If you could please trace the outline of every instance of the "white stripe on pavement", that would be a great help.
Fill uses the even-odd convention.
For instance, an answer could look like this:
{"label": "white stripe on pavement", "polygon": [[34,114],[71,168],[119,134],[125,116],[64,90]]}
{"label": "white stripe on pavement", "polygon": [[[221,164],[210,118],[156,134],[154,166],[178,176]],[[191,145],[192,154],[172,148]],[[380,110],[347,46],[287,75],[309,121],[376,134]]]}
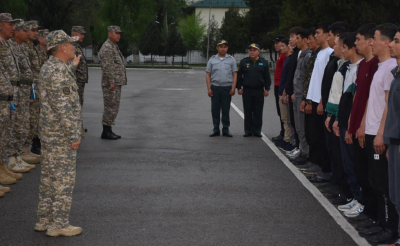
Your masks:
{"label": "white stripe on pavement", "polygon": [[[326,210],[341,227],[358,245],[362,246],[366,245],[370,245],[365,239],[359,236],[357,231],[354,228],[343,216],[329,201],[328,199],[324,197],[322,193],[296,168],[268,138],[262,133],[262,139],[278,157],[297,178],[302,184],[318,201]],[[231,102],[232,107],[244,120],[244,115],[238,107]]]}

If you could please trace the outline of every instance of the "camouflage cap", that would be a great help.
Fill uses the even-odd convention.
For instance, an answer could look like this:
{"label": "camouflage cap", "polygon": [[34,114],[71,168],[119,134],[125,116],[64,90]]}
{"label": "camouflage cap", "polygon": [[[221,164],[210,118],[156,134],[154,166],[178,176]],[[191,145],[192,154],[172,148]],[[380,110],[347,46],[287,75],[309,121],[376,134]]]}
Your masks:
{"label": "camouflage cap", "polygon": [[12,17],[10,13],[0,13],[0,22],[16,22],[17,20],[12,19]]}
{"label": "camouflage cap", "polygon": [[49,34],[49,30],[47,29],[41,29],[43,30],[39,30],[38,33],[38,37],[45,37]]}
{"label": "camouflage cap", "polygon": [[113,26],[108,26],[108,32],[112,32],[112,31],[120,33],[124,32],[120,29],[120,27],[119,26],[115,26],[111,25]]}
{"label": "camouflage cap", "polygon": [[73,26],[71,32],[75,32],[83,34],[87,32],[84,31],[84,27],[82,26]]}
{"label": "camouflage cap", "polygon": [[67,42],[71,42],[69,43],[75,42],[80,38],[78,37],[71,37],[68,35],[62,30],[56,30],[51,32],[47,35],[47,39],[46,48],[47,50],[51,50],[50,49]]}
{"label": "camouflage cap", "polygon": [[19,19],[15,19],[16,23],[15,21],[15,30],[29,30],[29,25],[26,24],[28,23],[23,21],[25,20]]}
{"label": "camouflage cap", "polygon": [[34,20],[30,20],[32,21],[28,21],[26,22],[29,27],[29,30],[35,29],[40,27],[38,24],[38,22]]}

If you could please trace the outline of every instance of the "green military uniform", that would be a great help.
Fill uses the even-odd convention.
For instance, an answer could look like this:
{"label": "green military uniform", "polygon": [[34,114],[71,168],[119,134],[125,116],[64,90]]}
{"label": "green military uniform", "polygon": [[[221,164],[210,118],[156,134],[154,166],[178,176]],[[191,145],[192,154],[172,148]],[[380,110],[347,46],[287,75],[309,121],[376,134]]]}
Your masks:
{"label": "green military uniform", "polygon": [[0,165],[4,165],[8,161],[7,144],[11,139],[12,135],[10,130],[9,130],[11,122],[11,112],[10,108],[13,97],[13,89],[11,84],[8,78],[4,72],[4,68],[0,62],[0,140],[1,138],[0,145]]}
{"label": "green military uniform", "polygon": [[[87,61],[82,49],[78,43],[74,43],[76,56],[82,55],[81,56],[80,61],[76,69],[76,76],[78,88],[78,92],[80,100],[81,107],[83,107],[84,99],[84,91],[86,83],[88,83],[88,70]],[[72,28],[72,32],[76,32],[84,34],[85,32],[83,27],[81,26],[73,26]]]}
{"label": "green military uniform", "polygon": [[[77,151],[71,148],[71,144],[75,142],[80,141],[82,132],[81,123],[82,125],[81,108],[77,91],[75,72],[75,65],[68,65],[58,58],[51,55],[47,62],[42,66],[39,78],[41,83],[40,94],[40,104],[39,133],[42,144],[41,155],[41,163],[42,167],[39,190],[39,201],[37,214],[39,219],[38,225],[44,226],[42,230],[46,230],[49,236],[49,228],[65,228],[69,226],[69,217],[72,201],[72,193],[75,185],[76,169],[76,161]],[[77,38],[71,38],[63,30],[58,30],[50,33],[47,37],[47,50],[67,42],[75,42]]]}
{"label": "green military uniform", "polygon": [[[243,89],[243,93],[242,97],[244,112],[244,126],[245,134],[253,134],[258,136],[261,135],[262,120],[264,101],[264,90],[270,90],[271,82],[268,61],[260,56],[255,62],[248,57],[241,60],[239,65],[237,89]],[[257,44],[251,44],[249,47],[260,49]]]}

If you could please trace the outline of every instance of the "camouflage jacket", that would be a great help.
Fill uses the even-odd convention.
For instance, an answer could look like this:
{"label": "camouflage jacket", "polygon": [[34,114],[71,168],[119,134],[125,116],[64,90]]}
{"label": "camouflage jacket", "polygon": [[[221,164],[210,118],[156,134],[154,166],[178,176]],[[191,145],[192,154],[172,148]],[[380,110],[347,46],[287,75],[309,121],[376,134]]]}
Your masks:
{"label": "camouflage jacket", "polygon": [[0,68],[6,76],[10,81],[13,86],[13,93],[14,97],[13,101],[15,105],[18,105],[19,100],[18,96],[19,88],[15,83],[19,82],[20,80],[20,73],[18,65],[18,59],[11,48],[9,43],[0,37],[0,61],[1,65]]}
{"label": "camouflage jacket", "polygon": [[102,70],[102,86],[107,86],[111,83],[114,83],[116,85],[126,85],[127,83],[126,71],[124,62],[124,58],[117,45],[113,43],[108,39],[102,46],[99,52],[99,56]]}
{"label": "camouflage jacket", "polygon": [[[303,101],[307,101],[306,99],[309,87],[309,82],[310,84],[311,77],[313,70],[315,61],[317,57],[317,55],[321,49],[320,46],[318,49],[312,52],[311,56],[308,61],[306,65],[304,76],[303,91],[303,95],[302,97]],[[307,102],[310,103],[312,102]]]}
{"label": "camouflage jacket", "polygon": [[39,79],[41,81],[40,100],[39,133],[41,141],[48,143],[72,143],[81,140],[81,129],[82,123],[81,110],[75,73],[70,66],[66,64],[61,60],[55,57],[51,56],[41,69]]}
{"label": "camouflage jacket", "polygon": [[47,51],[42,48],[38,45],[37,48],[39,51],[40,59],[42,63],[41,67],[46,61],[47,61],[49,57],[48,56]]}
{"label": "camouflage jacket", "polygon": [[88,83],[88,70],[86,57],[84,56],[83,51],[78,43],[73,43],[75,47],[75,52],[76,56],[82,55],[81,56],[80,61],[76,69],[76,75],[77,83]]}
{"label": "camouflage jacket", "polygon": [[18,61],[18,65],[20,73],[20,82],[22,83],[28,81],[31,83],[33,82],[33,76],[34,76],[33,72],[31,68],[31,65],[28,54],[23,44],[19,45],[18,44],[13,38],[12,38],[8,40],[8,44],[9,43],[11,48],[16,56]]}
{"label": "camouflage jacket", "polygon": [[33,81],[35,89],[36,98],[38,98],[39,94],[38,92],[40,88],[39,77],[40,69],[43,64],[43,61],[41,60],[39,52],[37,48],[33,43],[29,42],[25,42],[23,45],[24,48],[27,52],[33,74]]}
{"label": "camouflage jacket", "polygon": [[3,96],[12,96],[13,94],[13,88],[10,81],[8,76],[5,74],[4,69],[1,63],[0,64],[0,97]]}

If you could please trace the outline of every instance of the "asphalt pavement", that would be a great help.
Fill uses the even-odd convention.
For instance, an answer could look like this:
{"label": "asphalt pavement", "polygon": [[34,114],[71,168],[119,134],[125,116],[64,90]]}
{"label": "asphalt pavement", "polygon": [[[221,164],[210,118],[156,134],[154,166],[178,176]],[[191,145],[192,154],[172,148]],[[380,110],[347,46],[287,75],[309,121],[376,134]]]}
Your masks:
{"label": "asphalt pavement", "polygon": [[[70,224],[83,227],[83,233],[79,236],[67,238],[62,237],[54,238],[47,237],[44,232],[35,232],[36,214],[40,173],[40,165],[25,175],[23,179],[11,187],[12,191],[0,199],[0,245],[186,245],[357,245],[320,203],[267,145],[262,139],[254,137],[244,138],[243,118],[231,108],[231,131],[233,138],[207,136],[212,132],[211,103],[206,90],[204,68],[186,71],[135,69],[127,69],[128,85],[123,87],[120,111],[113,131],[123,137],[119,141],[101,140],[103,102],[101,88],[101,69],[89,68],[89,79],[85,92],[84,123],[88,131],[78,152],[76,185],[74,192]],[[276,115],[273,94],[265,100],[263,133],[270,138],[279,132],[280,126]],[[232,103],[242,110],[241,96],[235,95]]]}

